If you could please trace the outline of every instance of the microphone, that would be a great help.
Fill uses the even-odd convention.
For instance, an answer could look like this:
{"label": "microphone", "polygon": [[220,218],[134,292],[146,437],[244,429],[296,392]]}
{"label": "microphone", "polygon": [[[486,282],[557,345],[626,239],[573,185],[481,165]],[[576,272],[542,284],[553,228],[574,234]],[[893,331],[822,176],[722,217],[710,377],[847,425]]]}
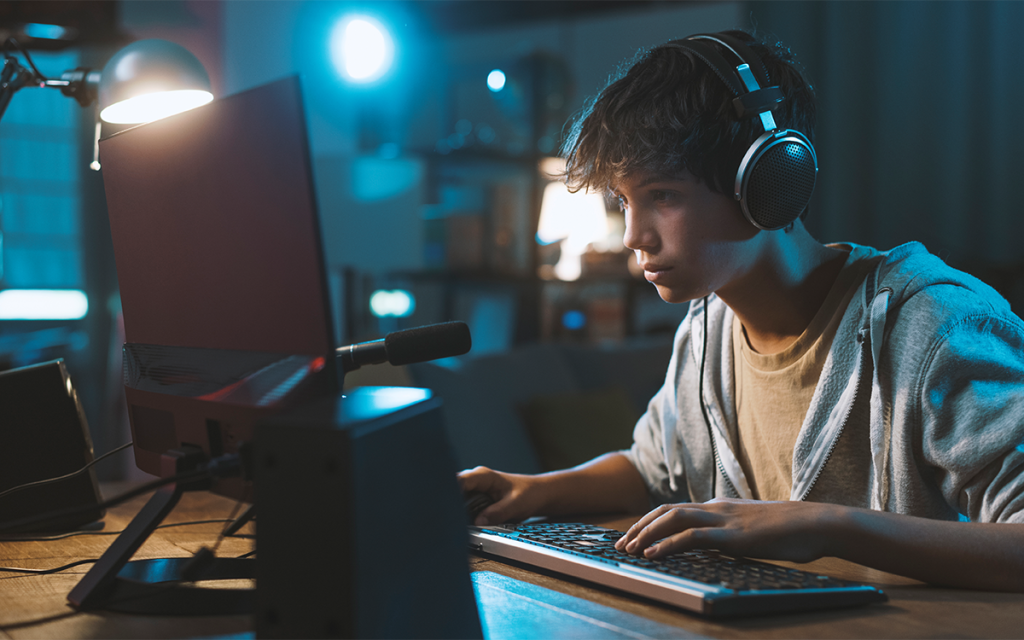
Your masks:
{"label": "microphone", "polygon": [[398,366],[465,354],[471,349],[471,336],[467,325],[462,322],[447,322],[389,333],[382,339],[354,344],[337,348],[336,353],[339,358],[343,372],[348,372],[369,364],[378,364],[386,362]]}

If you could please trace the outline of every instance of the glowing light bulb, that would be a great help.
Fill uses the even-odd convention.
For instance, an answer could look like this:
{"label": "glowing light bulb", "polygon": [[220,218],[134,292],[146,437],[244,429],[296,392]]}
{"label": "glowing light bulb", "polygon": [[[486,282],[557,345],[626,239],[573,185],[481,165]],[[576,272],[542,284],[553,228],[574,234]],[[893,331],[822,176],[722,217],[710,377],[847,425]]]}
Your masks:
{"label": "glowing light bulb", "polygon": [[111,105],[102,110],[100,116],[104,121],[116,124],[132,124],[148,122],[160,119],[204,105],[213,100],[213,95],[209,91],[195,90],[177,90],[151,93],[134,97]]}
{"label": "glowing light bulb", "polygon": [[504,87],[506,83],[506,76],[504,72],[499,69],[494,69],[487,75],[487,87],[493,92],[500,92]]}
{"label": "glowing light bulb", "polygon": [[338,72],[351,81],[363,83],[370,82],[380,78],[390,69],[394,51],[392,39],[386,29],[376,21],[367,17],[352,17],[338,23],[332,31],[330,41],[331,59]]}
{"label": "glowing light bulb", "polygon": [[409,292],[402,290],[378,290],[371,295],[370,300],[371,312],[377,317],[406,317],[412,314],[415,308],[415,300]]}

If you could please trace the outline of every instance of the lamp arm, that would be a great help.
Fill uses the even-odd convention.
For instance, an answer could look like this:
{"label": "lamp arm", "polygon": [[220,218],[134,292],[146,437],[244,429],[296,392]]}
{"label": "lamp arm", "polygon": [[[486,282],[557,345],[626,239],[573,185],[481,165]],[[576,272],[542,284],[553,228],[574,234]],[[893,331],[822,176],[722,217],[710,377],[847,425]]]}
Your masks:
{"label": "lamp arm", "polygon": [[1,119],[15,92],[28,85],[36,82],[35,74],[21,65],[15,57],[5,54],[3,69],[0,73],[0,117]]}
{"label": "lamp arm", "polygon": [[[28,53],[11,37],[4,42],[3,51],[3,68],[0,72],[0,117],[1,119],[14,94],[23,87],[33,85],[42,88],[59,88],[63,95],[74,98],[84,108],[96,100],[101,73],[87,68],[77,68],[63,73],[60,79],[49,79],[38,70]],[[21,52],[31,69],[25,68],[9,51],[12,46]]]}
{"label": "lamp arm", "polygon": [[80,67],[63,73],[60,80],[47,80],[45,86],[59,88],[64,96],[74,98],[82,107],[86,107],[94,102],[97,98],[101,72],[92,70],[88,68]]}

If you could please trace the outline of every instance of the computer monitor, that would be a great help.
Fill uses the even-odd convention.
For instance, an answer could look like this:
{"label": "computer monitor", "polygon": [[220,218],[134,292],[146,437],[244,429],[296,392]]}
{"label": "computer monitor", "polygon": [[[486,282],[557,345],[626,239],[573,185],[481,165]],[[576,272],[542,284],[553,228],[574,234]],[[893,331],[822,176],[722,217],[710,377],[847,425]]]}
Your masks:
{"label": "computer monitor", "polygon": [[[175,473],[162,455],[169,450],[191,445],[211,456],[232,452],[251,437],[253,421],[306,399],[340,390],[340,376],[335,363],[330,303],[299,80],[291,77],[216,101],[185,113],[122,131],[99,143],[125,325],[125,388],[138,468],[162,477]],[[251,484],[234,479],[216,481],[213,491],[248,498]]]}

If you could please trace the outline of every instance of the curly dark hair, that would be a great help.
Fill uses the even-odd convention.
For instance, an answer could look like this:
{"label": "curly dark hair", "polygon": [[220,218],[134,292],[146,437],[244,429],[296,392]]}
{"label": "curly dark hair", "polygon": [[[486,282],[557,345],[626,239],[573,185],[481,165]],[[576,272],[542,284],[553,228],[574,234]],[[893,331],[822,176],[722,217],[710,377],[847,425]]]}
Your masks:
{"label": "curly dark hair", "polygon": [[[640,53],[625,75],[612,82],[578,114],[562,146],[562,155],[568,160],[565,172],[566,183],[573,192],[586,188],[603,192],[635,172],[677,176],[684,169],[718,193],[731,195],[736,173],[746,149],[764,132],[757,117],[739,120],[732,105],[733,94],[711,68],[688,51],[668,43]],[[744,41],[762,60],[773,85],[778,85],[786,98],[773,113],[778,127],[799,130],[813,142],[815,119],[815,100],[812,86],[805,79],[790,50],[779,43],[767,44],[742,31],[723,32]],[[716,44],[728,61],[735,58]]]}

